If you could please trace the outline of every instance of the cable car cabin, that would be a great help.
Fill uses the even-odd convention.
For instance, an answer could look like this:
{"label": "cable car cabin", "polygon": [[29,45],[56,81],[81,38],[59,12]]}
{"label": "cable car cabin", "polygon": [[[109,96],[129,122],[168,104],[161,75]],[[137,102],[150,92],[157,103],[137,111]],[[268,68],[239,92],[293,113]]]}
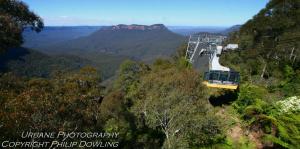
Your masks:
{"label": "cable car cabin", "polygon": [[239,80],[240,76],[238,72],[230,71],[226,71],[212,70],[208,72],[205,72],[204,78],[204,82],[203,83],[208,87],[215,88],[228,89],[235,90],[238,88],[239,84]]}

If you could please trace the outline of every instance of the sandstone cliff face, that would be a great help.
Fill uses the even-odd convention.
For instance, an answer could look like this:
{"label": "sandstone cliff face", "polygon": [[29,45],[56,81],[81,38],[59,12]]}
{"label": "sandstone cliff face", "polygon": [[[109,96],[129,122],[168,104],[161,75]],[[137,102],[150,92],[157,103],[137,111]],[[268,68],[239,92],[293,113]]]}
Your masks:
{"label": "sandstone cliff face", "polygon": [[140,30],[144,31],[149,30],[161,30],[168,29],[162,24],[156,24],[148,26],[146,25],[138,25],[134,24],[130,25],[118,24],[120,25],[105,27],[104,27],[100,30]]}

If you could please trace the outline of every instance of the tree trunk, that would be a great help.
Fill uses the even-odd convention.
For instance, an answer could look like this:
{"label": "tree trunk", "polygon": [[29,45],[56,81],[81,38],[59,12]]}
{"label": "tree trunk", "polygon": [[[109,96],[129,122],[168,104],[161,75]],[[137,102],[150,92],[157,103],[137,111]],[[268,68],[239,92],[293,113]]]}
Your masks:
{"label": "tree trunk", "polygon": [[263,70],[261,76],[261,80],[262,80],[265,74],[265,72],[267,67],[267,63],[266,62],[263,68]]}
{"label": "tree trunk", "polygon": [[252,85],[252,78],[251,73],[252,75],[252,69],[250,67],[249,74],[249,80]]}
{"label": "tree trunk", "polygon": [[168,132],[166,131],[165,130],[166,140],[167,138],[168,149],[171,149],[170,141]]}
{"label": "tree trunk", "polygon": [[295,48],[293,47],[291,52],[290,55],[289,60],[292,60],[292,56],[293,58]]}
{"label": "tree trunk", "polygon": [[292,64],[293,66],[296,59],[297,56],[294,56],[294,58],[292,62]]}

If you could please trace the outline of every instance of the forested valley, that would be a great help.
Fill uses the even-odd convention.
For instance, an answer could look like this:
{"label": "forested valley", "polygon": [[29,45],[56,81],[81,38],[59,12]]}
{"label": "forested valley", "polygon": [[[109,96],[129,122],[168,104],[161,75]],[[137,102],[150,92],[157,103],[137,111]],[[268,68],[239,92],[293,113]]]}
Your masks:
{"label": "forested valley", "polygon": [[[240,27],[239,31],[231,32],[226,43],[239,43],[239,49],[222,54],[221,63],[232,68],[241,73],[241,80],[239,89],[235,91],[207,88],[203,83],[203,72],[197,72],[185,58],[186,44],[182,44],[172,55],[166,58],[156,58],[152,63],[130,60],[124,60],[113,78],[107,82],[98,69],[96,65],[91,65],[89,60],[77,57],[70,60],[64,57],[58,57],[54,60],[42,54],[43,58],[49,60],[50,64],[44,62],[38,65],[43,73],[31,69],[38,69],[36,65],[30,67],[26,64],[16,67],[29,67],[28,72],[10,70],[0,74],[0,142],[7,140],[20,140],[20,133],[24,131],[41,132],[75,131],[94,132],[119,132],[119,138],[105,141],[119,141],[119,148],[221,148],[246,148],[288,148],[295,149],[300,147],[300,39],[300,0],[270,0],[266,7],[251,19]],[[22,43],[22,32],[24,27],[30,26],[33,30],[38,32],[43,29],[43,23],[40,17],[29,10],[27,5],[18,1],[0,0],[0,25],[0,42],[0,50],[2,54],[18,49]],[[33,71],[37,75],[23,75]],[[7,57],[2,57],[1,62]],[[59,62],[64,61],[64,66]],[[50,67],[44,68],[43,64]],[[183,40],[179,36],[177,40]]]}

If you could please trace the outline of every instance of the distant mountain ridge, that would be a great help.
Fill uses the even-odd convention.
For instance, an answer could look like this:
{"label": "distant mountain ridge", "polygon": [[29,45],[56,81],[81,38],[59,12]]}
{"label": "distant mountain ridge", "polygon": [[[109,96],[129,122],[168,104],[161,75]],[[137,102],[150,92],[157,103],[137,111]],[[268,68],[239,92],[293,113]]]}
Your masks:
{"label": "distant mountain ridge", "polygon": [[217,33],[221,33],[227,36],[229,32],[236,31],[239,29],[240,25],[235,25],[229,28],[225,27],[217,27],[201,26],[197,27],[193,26],[167,26],[167,27],[162,24],[156,24],[148,26],[146,25],[139,25],[135,24],[129,25],[120,24],[113,26],[47,26],[41,31],[43,32],[37,33],[33,32],[30,28],[26,28],[23,33],[24,40],[24,44],[22,46],[27,48],[34,49],[38,50],[43,49],[46,47],[52,46],[59,43],[64,42],[75,39],[80,37],[87,36],[97,31],[100,29],[110,31],[115,30],[113,31],[128,30],[142,30],[146,31],[155,30],[169,30],[177,34],[185,36],[201,32]]}
{"label": "distant mountain ridge", "polygon": [[222,27],[206,26],[168,26],[168,29],[176,33],[186,36],[197,33],[201,32],[218,33],[219,33],[227,29],[227,27]]}
{"label": "distant mountain ridge", "polygon": [[130,25],[121,24],[114,26],[110,26],[104,27],[101,29],[99,30],[112,30],[116,31],[121,30],[140,30],[144,31],[155,30],[167,30],[167,26],[166,28],[163,24],[156,24],[148,26],[146,25],[140,25],[134,24]]}
{"label": "distant mountain ridge", "polygon": [[243,25],[236,25],[232,26],[221,32],[221,33],[225,35],[229,35],[231,33],[239,31],[242,26]]}
{"label": "distant mountain ridge", "polygon": [[23,33],[24,40],[24,44],[21,46],[31,49],[35,49],[39,51],[43,48],[59,43],[75,39],[80,37],[89,35],[94,32],[100,29],[102,27],[100,26],[47,26],[39,33],[33,32],[30,28],[26,28]]}
{"label": "distant mountain ridge", "polygon": [[158,57],[167,57],[171,56],[182,43],[186,41],[186,37],[180,35],[175,33],[171,32],[168,28],[161,24],[148,25],[126,25],[120,24],[120,25],[104,27],[101,28],[97,31],[88,36],[79,38],[51,46],[46,48],[47,53],[69,53],[77,55],[81,55],[86,52],[91,53],[96,52],[100,52],[125,56],[141,60],[150,61]]}

